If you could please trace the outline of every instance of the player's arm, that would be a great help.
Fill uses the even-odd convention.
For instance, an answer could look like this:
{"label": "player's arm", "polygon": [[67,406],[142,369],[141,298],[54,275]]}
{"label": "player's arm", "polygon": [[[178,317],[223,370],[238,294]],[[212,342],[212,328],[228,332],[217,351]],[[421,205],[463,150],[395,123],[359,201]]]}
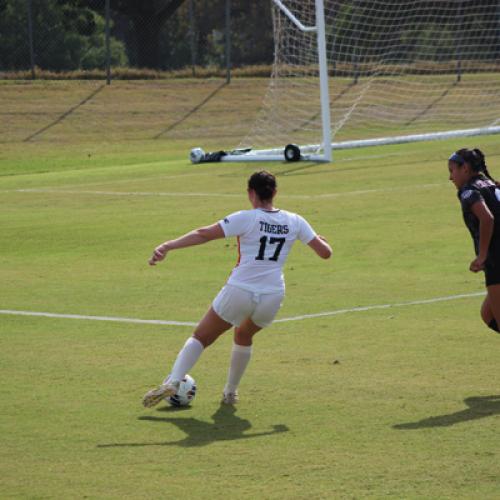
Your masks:
{"label": "player's arm", "polygon": [[316,253],[320,257],[324,259],[330,258],[332,254],[332,249],[325,238],[320,235],[316,235],[308,244]]}
{"label": "player's arm", "polygon": [[489,248],[494,229],[494,217],[484,201],[478,201],[471,206],[471,209],[474,215],[478,218],[480,225],[479,254],[470,264],[470,270],[473,272],[477,272],[484,269],[484,264],[488,255]]}
{"label": "player's arm", "polygon": [[154,265],[165,258],[166,254],[170,251],[203,244],[216,239],[224,238],[225,235],[219,223],[216,223],[209,226],[199,228],[188,233],[176,239],[167,241],[156,247],[151,258],[149,260],[149,265]]}

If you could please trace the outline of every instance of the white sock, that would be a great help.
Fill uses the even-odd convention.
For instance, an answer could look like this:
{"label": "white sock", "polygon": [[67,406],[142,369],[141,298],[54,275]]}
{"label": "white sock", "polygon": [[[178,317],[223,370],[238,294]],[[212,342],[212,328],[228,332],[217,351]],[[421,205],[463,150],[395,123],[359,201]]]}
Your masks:
{"label": "white sock", "polygon": [[191,336],[186,342],[184,346],[179,353],[172,369],[169,379],[173,381],[181,381],[189,371],[195,364],[201,355],[204,349],[203,344],[197,339]]}
{"label": "white sock", "polygon": [[249,362],[252,354],[252,346],[243,346],[235,344],[234,343],[231,355],[231,360],[228,375],[227,383],[224,389],[224,393],[236,392],[242,377]]}

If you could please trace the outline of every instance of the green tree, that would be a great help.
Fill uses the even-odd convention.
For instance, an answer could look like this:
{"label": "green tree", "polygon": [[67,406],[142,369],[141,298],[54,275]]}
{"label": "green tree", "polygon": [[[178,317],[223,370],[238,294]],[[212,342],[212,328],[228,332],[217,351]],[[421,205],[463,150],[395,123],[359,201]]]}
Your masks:
{"label": "green tree", "polygon": [[[175,14],[177,10],[186,0],[110,0],[110,7],[115,13],[126,17],[133,28],[134,46],[134,58],[138,67],[151,68],[161,68],[161,33],[167,21]],[[104,11],[104,0],[59,0],[64,4],[70,6],[88,7],[97,11],[102,15]]]}
{"label": "green tree", "polygon": [[[33,2],[32,9],[35,64],[43,69],[56,70],[73,70],[83,68],[88,69],[104,66],[104,19],[90,9],[64,3],[59,0],[46,0],[42,2]],[[26,2],[17,0],[0,0],[0,67],[4,69],[24,69],[29,67],[28,27]],[[112,63],[116,65],[127,65],[125,49],[122,43],[112,39]]]}
{"label": "green tree", "polygon": [[[80,68],[85,69],[104,68],[106,63],[105,30],[105,19],[95,13],[96,30],[87,38],[87,48],[80,62]],[[110,62],[111,66],[116,66],[123,67],[128,65],[128,59],[125,48],[124,43],[111,36],[110,41]]]}
{"label": "green tree", "polygon": [[30,63],[27,23],[27,11],[24,5],[10,0],[0,0],[0,69],[7,70],[25,69],[29,67]]}

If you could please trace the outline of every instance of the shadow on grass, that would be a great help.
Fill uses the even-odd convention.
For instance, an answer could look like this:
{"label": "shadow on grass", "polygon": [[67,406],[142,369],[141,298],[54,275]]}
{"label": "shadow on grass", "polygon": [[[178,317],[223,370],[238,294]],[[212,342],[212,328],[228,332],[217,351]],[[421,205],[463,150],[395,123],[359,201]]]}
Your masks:
{"label": "shadow on grass", "polygon": [[500,395],[493,395],[491,396],[474,397],[466,398],[464,401],[468,408],[454,413],[431,417],[416,422],[410,423],[398,424],[393,426],[394,429],[405,430],[438,427],[444,427],[451,426],[456,424],[500,414]]}
{"label": "shadow on grass", "polygon": [[100,92],[105,88],[105,84],[101,84],[100,86],[95,89],[87,96],[77,104],[69,109],[63,113],[57,118],[52,122],[33,133],[25,138],[23,142],[28,142],[50,129],[64,120],[80,107],[84,105],[91,100]]}
{"label": "shadow on grass", "polygon": [[[292,129],[292,132],[297,132],[302,130],[321,117],[321,110],[312,115],[306,120],[302,121],[296,128]],[[353,82],[344,87],[341,92],[330,100],[330,108],[335,103],[342,99],[342,97],[350,91],[350,89],[357,85]]]}
{"label": "shadow on grass", "polygon": [[[289,431],[288,427],[282,424],[274,425],[272,430],[264,432],[245,434],[252,427],[250,421],[239,417],[235,415],[236,411],[234,407],[221,404],[218,410],[212,415],[213,423],[203,421],[193,418],[146,416],[142,416],[137,419],[144,421],[153,422],[157,424],[172,424],[176,426],[186,434],[185,438],[175,441],[140,443],[114,443],[97,445],[98,448],[127,447],[164,446],[198,447],[205,446],[220,441],[228,441],[268,436]],[[178,413],[178,409],[168,408],[162,411],[170,413]]]}
{"label": "shadow on grass", "polygon": [[439,104],[459,83],[456,81],[443,91],[441,95],[436,98],[435,100],[428,104],[426,108],[422,110],[418,113],[411,119],[405,123],[405,127],[412,124],[427,114],[431,110]]}
{"label": "shadow on grass", "polygon": [[206,97],[202,101],[196,105],[183,116],[179,119],[166,128],[155,135],[152,139],[158,139],[167,134],[176,128],[198,111],[218,94],[228,83],[224,82],[214,90]]}

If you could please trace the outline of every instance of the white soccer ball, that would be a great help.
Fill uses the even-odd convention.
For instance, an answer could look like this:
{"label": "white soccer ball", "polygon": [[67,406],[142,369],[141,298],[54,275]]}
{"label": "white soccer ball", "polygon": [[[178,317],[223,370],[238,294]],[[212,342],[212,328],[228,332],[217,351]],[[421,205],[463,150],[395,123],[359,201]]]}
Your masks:
{"label": "white soccer ball", "polygon": [[193,164],[195,164],[200,163],[203,158],[205,155],[204,149],[200,148],[193,148],[190,153],[190,159]]}
{"label": "white soccer ball", "polygon": [[189,375],[186,375],[184,379],[181,381],[180,386],[176,394],[164,399],[172,406],[177,407],[188,406],[193,400],[196,394],[197,389],[195,380]]}

